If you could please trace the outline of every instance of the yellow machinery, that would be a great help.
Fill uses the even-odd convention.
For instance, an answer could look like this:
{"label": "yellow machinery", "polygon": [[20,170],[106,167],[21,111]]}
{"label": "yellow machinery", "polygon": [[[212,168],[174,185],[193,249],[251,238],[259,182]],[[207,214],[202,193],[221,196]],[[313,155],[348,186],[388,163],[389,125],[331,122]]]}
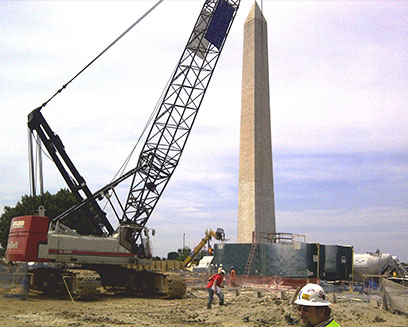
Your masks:
{"label": "yellow machinery", "polygon": [[225,239],[225,234],[223,229],[221,228],[217,228],[217,229],[214,233],[214,231],[210,229],[205,231],[205,236],[198,244],[194,249],[185,259],[183,263],[185,268],[186,267],[190,264],[206,243],[208,241],[213,237],[217,240],[224,241]]}

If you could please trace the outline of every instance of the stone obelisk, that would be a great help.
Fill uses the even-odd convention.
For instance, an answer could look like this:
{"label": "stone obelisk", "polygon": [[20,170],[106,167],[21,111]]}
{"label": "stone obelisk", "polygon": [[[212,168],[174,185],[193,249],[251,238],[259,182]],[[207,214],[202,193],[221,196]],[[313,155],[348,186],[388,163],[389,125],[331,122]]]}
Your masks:
{"label": "stone obelisk", "polygon": [[245,22],[244,27],[243,65],[242,82],[240,144],[239,188],[238,223],[238,243],[251,243],[253,233],[276,233],[274,195],[270,115],[268,57],[267,34],[267,24],[262,12],[255,0],[255,2]]}

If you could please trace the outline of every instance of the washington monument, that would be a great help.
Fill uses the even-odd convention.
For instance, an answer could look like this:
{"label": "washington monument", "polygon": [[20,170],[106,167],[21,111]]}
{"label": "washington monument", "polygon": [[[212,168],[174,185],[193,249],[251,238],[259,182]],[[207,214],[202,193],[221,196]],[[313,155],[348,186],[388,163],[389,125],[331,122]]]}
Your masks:
{"label": "washington monument", "polygon": [[267,34],[267,24],[261,10],[255,1],[245,22],[244,31],[242,89],[241,110],[240,145],[238,224],[238,243],[252,243],[252,233],[276,233],[274,195],[272,154],[270,116],[268,57]]}

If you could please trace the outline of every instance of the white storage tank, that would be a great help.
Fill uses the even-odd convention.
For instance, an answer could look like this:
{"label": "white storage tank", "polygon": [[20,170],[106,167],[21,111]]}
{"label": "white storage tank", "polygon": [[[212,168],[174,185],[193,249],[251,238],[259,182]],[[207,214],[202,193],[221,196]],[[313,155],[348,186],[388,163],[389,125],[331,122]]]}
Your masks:
{"label": "white storage tank", "polygon": [[390,266],[392,261],[392,257],[390,254],[372,253],[367,253],[363,254],[354,254],[354,280],[359,281],[363,280],[362,275],[380,275]]}

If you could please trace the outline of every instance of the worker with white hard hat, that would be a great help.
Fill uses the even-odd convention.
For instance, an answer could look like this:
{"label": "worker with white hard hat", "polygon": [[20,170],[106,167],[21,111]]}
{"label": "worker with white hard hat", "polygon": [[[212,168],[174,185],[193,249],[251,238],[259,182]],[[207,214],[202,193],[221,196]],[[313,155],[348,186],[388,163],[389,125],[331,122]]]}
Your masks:
{"label": "worker with white hard hat", "polygon": [[304,327],[341,327],[331,316],[331,310],[329,307],[330,303],[327,298],[327,294],[320,285],[309,283],[302,287],[298,294],[294,303],[298,305],[298,308],[302,325]]}

